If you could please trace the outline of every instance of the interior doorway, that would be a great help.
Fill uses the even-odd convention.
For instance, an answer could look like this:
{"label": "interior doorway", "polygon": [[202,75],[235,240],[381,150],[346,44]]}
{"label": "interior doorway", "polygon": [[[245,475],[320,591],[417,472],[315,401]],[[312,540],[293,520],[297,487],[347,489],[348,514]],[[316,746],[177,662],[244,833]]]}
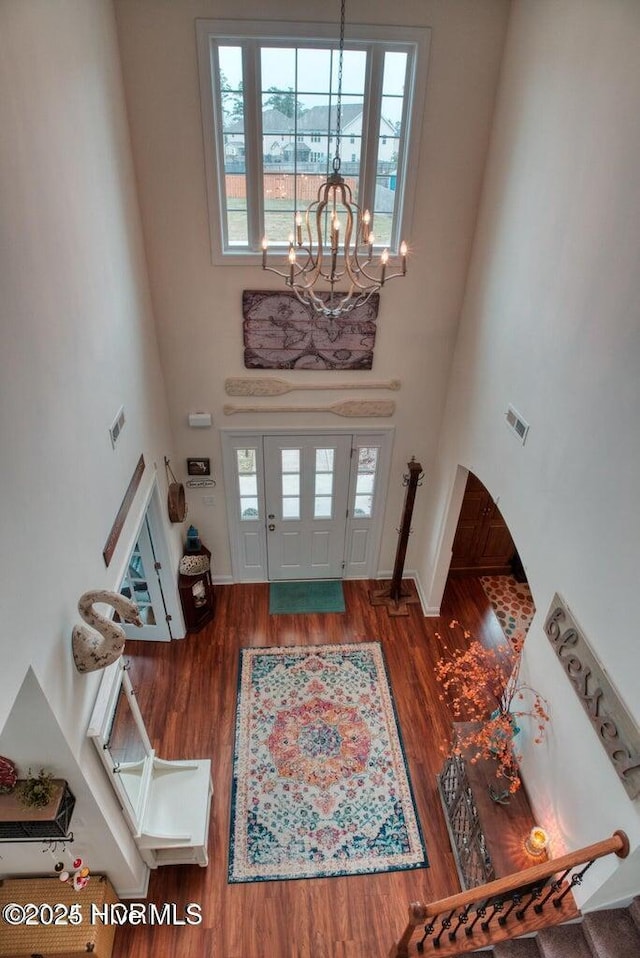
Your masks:
{"label": "interior doorway", "polygon": [[449,575],[506,575],[512,573],[516,548],[508,527],[496,503],[488,490],[474,473],[469,471],[452,548],[452,554]]}
{"label": "interior doorway", "polygon": [[491,494],[477,476],[468,472],[452,547],[449,577],[456,578],[470,576],[477,578],[507,639],[524,638],[535,612],[535,606],[524,568],[508,526]]}

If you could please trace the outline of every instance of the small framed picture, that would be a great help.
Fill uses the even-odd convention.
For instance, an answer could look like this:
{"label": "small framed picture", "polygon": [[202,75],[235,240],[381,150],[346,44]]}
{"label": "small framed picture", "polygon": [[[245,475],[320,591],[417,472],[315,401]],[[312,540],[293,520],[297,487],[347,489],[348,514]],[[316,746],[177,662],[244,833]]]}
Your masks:
{"label": "small framed picture", "polygon": [[189,476],[210,476],[210,458],[187,458],[187,471]]}

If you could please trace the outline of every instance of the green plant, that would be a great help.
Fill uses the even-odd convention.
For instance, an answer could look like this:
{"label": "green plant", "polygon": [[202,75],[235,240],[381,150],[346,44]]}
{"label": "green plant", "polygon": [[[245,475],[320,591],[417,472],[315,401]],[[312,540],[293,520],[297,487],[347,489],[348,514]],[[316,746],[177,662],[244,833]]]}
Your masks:
{"label": "green plant", "polygon": [[42,808],[49,804],[53,795],[55,787],[53,773],[46,772],[42,767],[36,777],[32,773],[31,768],[28,769],[28,777],[19,784],[17,793],[19,801],[26,807],[31,808]]}

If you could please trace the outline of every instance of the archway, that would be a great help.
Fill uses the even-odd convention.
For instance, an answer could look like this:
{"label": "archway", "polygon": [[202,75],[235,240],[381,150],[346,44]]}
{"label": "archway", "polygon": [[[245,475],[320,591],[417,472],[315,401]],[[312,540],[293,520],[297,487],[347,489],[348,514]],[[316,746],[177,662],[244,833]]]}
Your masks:
{"label": "archway", "polygon": [[[522,561],[508,526],[490,492],[473,472],[469,471],[466,478],[451,548],[451,556],[445,592],[452,579],[475,579],[486,596],[506,638],[525,637],[535,612],[535,606]],[[467,590],[471,594],[481,595],[470,581]]]}

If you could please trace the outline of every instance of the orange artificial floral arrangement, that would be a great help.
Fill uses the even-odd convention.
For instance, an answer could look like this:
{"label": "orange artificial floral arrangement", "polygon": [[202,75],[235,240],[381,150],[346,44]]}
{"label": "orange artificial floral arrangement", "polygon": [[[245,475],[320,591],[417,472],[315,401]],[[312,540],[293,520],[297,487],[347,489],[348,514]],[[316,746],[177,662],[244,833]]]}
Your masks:
{"label": "orange artificial floral arrangement", "polygon": [[[536,723],[536,732],[533,742],[538,745],[543,739],[549,719],[547,701],[533,688],[520,680],[521,657],[524,640],[518,636],[496,647],[488,648],[463,629],[464,639],[471,640],[465,650],[454,650],[436,664],[435,675],[447,696],[455,718],[460,721],[475,723],[473,729],[457,738],[452,747],[457,755],[463,750],[472,754],[470,761],[475,762],[480,758],[491,759],[496,763],[496,776],[507,781],[503,794],[491,793],[498,800],[516,792],[520,786],[519,763],[521,757],[514,744],[514,736],[519,730],[520,721],[528,717]],[[449,624],[452,628],[460,625],[454,620]],[[439,699],[445,700],[444,693]]]}

